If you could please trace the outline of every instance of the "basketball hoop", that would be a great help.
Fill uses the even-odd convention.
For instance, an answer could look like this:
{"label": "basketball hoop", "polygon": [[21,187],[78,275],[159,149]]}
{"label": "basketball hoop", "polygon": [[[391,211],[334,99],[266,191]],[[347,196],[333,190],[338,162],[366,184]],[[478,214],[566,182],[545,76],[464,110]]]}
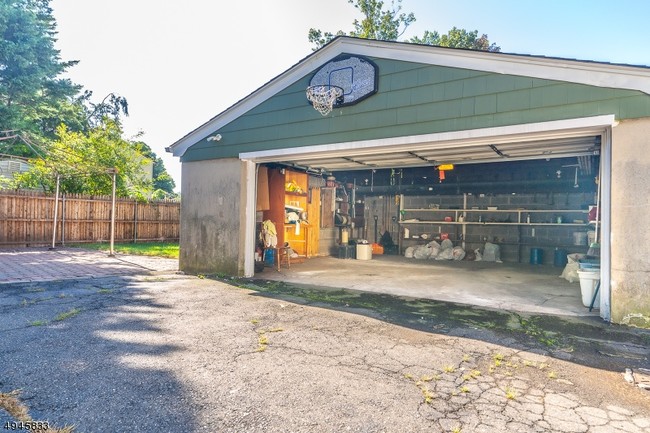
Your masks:
{"label": "basketball hoop", "polygon": [[306,94],[308,100],[310,101],[314,108],[324,116],[328,115],[332,110],[335,104],[342,102],[344,91],[341,87],[333,85],[316,85],[307,87]]}

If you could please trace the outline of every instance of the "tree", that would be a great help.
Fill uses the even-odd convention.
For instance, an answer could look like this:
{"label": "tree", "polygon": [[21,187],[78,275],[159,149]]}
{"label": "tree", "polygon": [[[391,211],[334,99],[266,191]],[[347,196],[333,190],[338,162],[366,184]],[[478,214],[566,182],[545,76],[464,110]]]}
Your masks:
{"label": "tree", "polygon": [[[358,19],[353,22],[354,30],[349,33],[349,36],[371,39],[388,40],[396,40],[402,35],[409,25],[415,21],[415,17],[413,13],[406,14],[402,12],[401,0],[397,0],[397,6],[394,0],[391,3],[391,8],[384,10],[384,2],[380,0],[348,0],[348,2],[361,12],[364,17],[359,23]],[[346,35],[344,31],[339,31],[335,34],[311,28],[308,35],[309,42],[315,44],[315,51],[336,37]]]}
{"label": "tree", "polygon": [[[120,125],[121,115],[128,116],[128,102],[123,96],[111,93],[97,103],[92,100],[93,93],[59,76],[79,62],[61,60],[60,53],[55,47],[56,37],[56,23],[49,5],[50,0],[1,0],[0,5],[0,115],[0,153],[33,158],[34,170],[18,180],[18,185],[24,187],[40,187],[50,191],[54,181],[53,172],[64,174],[64,186],[68,192],[104,193],[106,176],[97,174],[130,155],[137,164],[144,159],[137,145],[121,137],[122,131]],[[145,154],[152,159],[158,188],[173,194],[174,182],[165,169],[162,161],[147,146]],[[133,169],[122,160],[120,176],[126,181],[121,194],[138,195],[149,189],[131,177]],[[100,153],[111,147],[114,161]],[[83,173],[93,173],[94,178],[86,179],[73,173]]]}
{"label": "tree", "polygon": [[[384,10],[384,2],[380,0],[347,0],[363,14],[364,18],[360,22],[356,19],[353,23],[354,29],[348,36],[381,40],[396,41],[416,19],[413,13],[402,13],[401,0],[391,1],[391,7]],[[422,37],[414,37],[406,42],[413,43],[498,52],[500,48],[495,43],[490,44],[487,34],[478,37],[478,30],[472,32],[454,27],[445,35],[440,36],[437,31],[426,31]],[[319,49],[336,37],[346,35],[344,31],[339,31],[335,34],[311,28],[308,34],[308,40],[315,45],[314,50]]]}
{"label": "tree", "polygon": [[460,29],[453,27],[447,34],[440,36],[438,32],[425,31],[423,38],[415,37],[411,38],[408,42],[419,44],[433,45],[445,47],[459,48],[495,52],[500,52],[500,47],[493,43],[491,45],[486,34],[478,38],[478,31],[469,32],[464,29]]}
{"label": "tree", "polygon": [[146,157],[153,162],[153,186],[155,198],[169,198],[176,197],[176,193],[173,191],[176,185],[173,179],[165,169],[163,160],[154,153],[148,145],[142,142],[138,142],[140,152]]}
{"label": "tree", "polygon": [[[81,88],[67,79],[58,78],[63,73],[77,61],[65,62],[61,60],[59,51],[54,48],[56,31],[49,0],[5,0],[0,3],[0,33],[3,37],[0,41],[0,130],[4,131],[11,130],[38,137],[53,137],[62,118],[69,117],[79,119],[83,110],[71,101]],[[15,142],[4,143],[19,146],[18,153],[31,155],[30,149]]]}
{"label": "tree", "polygon": [[61,191],[69,193],[80,193],[94,195],[111,195],[113,177],[108,174],[109,169],[117,168],[118,172],[116,190],[118,196],[143,199],[149,196],[152,190],[152,182],[146,178],[144,168],[149,160],[140,151],[140,145],[122,139],[122,131],[118,122],[107,118],[102,125],[92,128],[88,133],[71,131],[63,124],[57,130],[57,139],[43,148],[43,157],[33,159],[31,170],[15,177],[16,186],[20,188],[40,188],[50,192],[54,190],[56,176],[60,176]]}

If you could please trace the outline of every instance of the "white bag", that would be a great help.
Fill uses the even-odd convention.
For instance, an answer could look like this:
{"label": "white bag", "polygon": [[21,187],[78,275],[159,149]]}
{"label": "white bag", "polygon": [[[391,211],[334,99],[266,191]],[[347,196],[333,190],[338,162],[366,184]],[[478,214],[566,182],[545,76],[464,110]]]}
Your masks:
{"label": "white bag", "polygon": [[425,245],[417,247],[414,251],[413,256],[416,259],[426,259],[430,257],[431,255],[431,248],[426,245]]}
{"label": "white bag", "polygon": [[436,256],[436,260],[452,260],[453,258],[453,250],[452,248],[448,248],[440,251],[440,253]]}
{"label": "white bag", "polygon": [[500,254],[500,249],[499,245],[493,244],[488,241],[485,245],[483,255],[483,260],[486,261],[497,262],[501,263]]}
{"label": "white bag", "polygon": [[463,260],[466,254],[465,250],[462,247],[458,246],[452,249],[452,256],[453,260],[459,261]]}

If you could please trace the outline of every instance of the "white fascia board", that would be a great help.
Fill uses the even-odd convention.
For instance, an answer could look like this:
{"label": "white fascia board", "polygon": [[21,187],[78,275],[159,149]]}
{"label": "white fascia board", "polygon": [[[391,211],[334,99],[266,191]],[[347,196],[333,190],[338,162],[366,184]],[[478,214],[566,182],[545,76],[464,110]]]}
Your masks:
{"label": "white fascia board", "polygon": [[641,91],[650,94],[650,69],[632,66],[605,64],[574,60],[569,60],[530,56],[446,48],[413,44],[341,37],[336,39],[322,49],[312,54],[235,104],[171,145],[166,150],[176,156],[182,156],[189,147],[204,139],[239,117],[305,76],[335,57],[343,53],[449,67],[562,81],[611,88],[616,88]]}
{"label": "white fascia board", "polygon": [[[396,60],[490,72],[562,81],[603,87],[636,90],[650,94],[650,68],[575,60],[479,51],[475,50],[460,50],[411,44],[398,44],[379,41],[371,41],[363,45],[355,44],[351,45],[350,50],[354,49],[354,53],[360,55],[382,57]],[[342,43],[352,43],[355,41],[345,40]]]}
{"label": "white fascia board", "polygon": [[615,116],[612,114],[590,117],[487,128],[398,137],[350,142],[343,142],[328,144],[239,153],[239,159],[261,163],[266,162],[274,162],[288,159],[294,161],[312,158],[318,155],[336,156],[372,154],[380,150],[398,152],[406,150],[415,151],[423,149],[436,149],[466,147],[484,144],[493,144],[513,142],[531,141],[592,135],[601,135],[606,128],[615,126]]}
{"label": "white fascia board", "polygon": [[333,43],[331,47],[316,52],[288,70],[278,76],[252,93],[176,142],[170,146],[166,150],[176,156],[182,156],[189,147],[213,134],[221,128],[299,80],[342,52],[337,50],[339,44]]}

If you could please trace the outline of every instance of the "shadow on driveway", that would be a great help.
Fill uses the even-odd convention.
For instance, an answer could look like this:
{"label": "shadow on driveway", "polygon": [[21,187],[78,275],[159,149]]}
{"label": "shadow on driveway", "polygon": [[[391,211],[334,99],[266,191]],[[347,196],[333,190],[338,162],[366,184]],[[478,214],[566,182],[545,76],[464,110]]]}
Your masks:
{"label": "shadow on driveway", "polygon": [[[46,420],[59,427],[75,423],[79,432],[196,431],[191,399],[185,386],[171,374],[166,361],[169,355],[182,349],[177,342],[169,342],[162,324],[171,306],[159,303],[144,292],[143,282],[127,277],[40,283],[0,285],[0,392],[22,389],[20,398],[29,408],[33,420]],[[0,409],[1,424],[12,420]]]}

